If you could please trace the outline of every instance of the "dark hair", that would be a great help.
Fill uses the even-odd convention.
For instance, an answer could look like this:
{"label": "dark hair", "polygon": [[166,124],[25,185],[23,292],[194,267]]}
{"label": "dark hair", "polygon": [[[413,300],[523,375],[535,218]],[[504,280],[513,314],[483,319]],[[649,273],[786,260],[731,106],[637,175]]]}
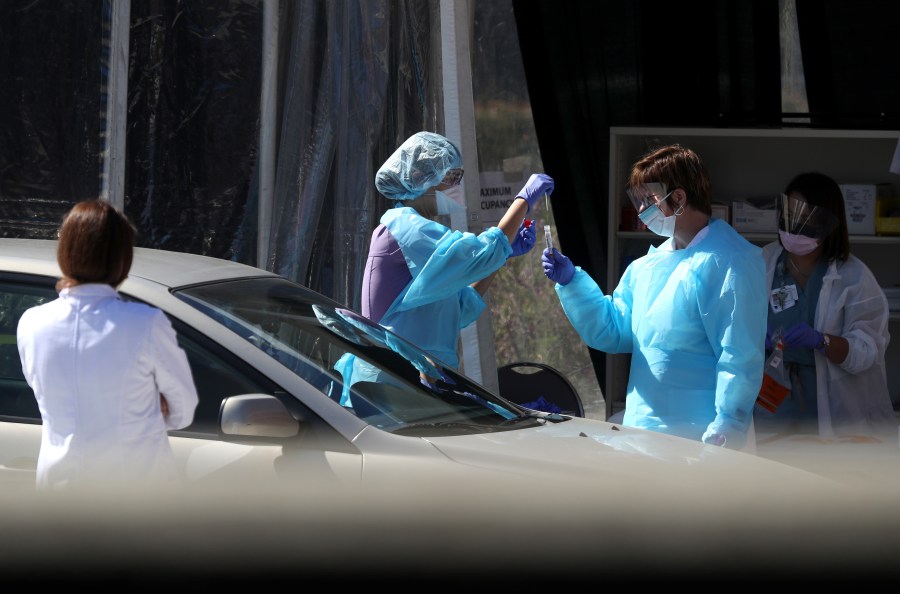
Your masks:
{"label": "dark hair", "polygon": [[125,280],[131,267],[133,258],[133,246],[136,230],[127,217],[109,202],[101,199],[92,199],[76,203],[65,215],[59,233],[59,241],[57,251],[57,260],[63,276],[57,284],[57,289],[88,283],[105,283],[115,288]]}
{"label": "dark hair", "polygon": [[826,175],[816,172],[800,173],[790,181],[784,191],[785,195],[789,196],[793,193],[799,193],[808,204],[822,208],[830,212],[836,217],[838,224],[831,233],[822,240],[822,257],[827,261],[838,260],[843,262],[848,259],[850,252],[850,244],[847,226],[843,194],[838,184],[831,178]]}
{"label": "dark hair", "polygon": [[684,189],[687,197],[687,203],[695,210],[711,216],[712,188],[708,172],[699,155],[690,149],[677,144],[673,144],[656,149],[642,156],[632,167],[629,183],[632,188],[651,183],[664,183],[668,192],[678,188]]}

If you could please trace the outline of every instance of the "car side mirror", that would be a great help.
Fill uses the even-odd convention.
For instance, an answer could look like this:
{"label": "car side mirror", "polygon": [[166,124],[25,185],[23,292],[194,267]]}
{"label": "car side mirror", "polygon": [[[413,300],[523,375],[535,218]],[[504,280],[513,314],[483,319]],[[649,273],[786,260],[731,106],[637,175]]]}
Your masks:
{"label": "car side mirror", "polygon": [[219,431],[223,436],[244,437],[285,438],[298,436],[300,429],[300,424],[277,397],[267,394],[246,394],[224,398],[221,404],[219,414]]}

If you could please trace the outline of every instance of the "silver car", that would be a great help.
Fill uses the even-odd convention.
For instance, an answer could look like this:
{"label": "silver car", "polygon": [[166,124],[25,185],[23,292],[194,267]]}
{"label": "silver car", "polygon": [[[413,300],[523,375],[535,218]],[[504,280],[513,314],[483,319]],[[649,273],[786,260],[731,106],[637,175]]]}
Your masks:
{"label": "silver car", "polygon": [[[443,473],[454,467],[504,474],[579,478],[652,473],[674,469],[703,481],[726,466],[741,467],[743,477],[793,474],[792,470],[756,458],[686,440],[600,421],[529,410],[504,400],[376,324],[305,287],[258,268],[203,256],[138,248],[130,275],[119,290],[124,297],[145,302],[166,311],[189,358],[200,399],[192,426],[170,433],[185,478],[192,483],[250,472],[277,480],[308,476],[312,470],[350,485],[417,466],[432,467]],[[4,473],[31,484],[39,447],[40,415],[32,392],[23,379],[15,343],[16,322],[23,309],[56,298],[55,284],[59,274],[53,241],[0,239],[0,341],[0,460]]]}

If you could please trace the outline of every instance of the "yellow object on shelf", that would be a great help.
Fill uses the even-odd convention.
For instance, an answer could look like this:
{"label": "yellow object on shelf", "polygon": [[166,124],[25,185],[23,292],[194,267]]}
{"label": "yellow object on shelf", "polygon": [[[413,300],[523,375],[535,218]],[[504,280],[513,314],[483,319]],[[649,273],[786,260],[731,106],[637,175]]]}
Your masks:
{"label": "yellow object on shelf", "polygon": [[876,224],[876,235],[900,235],[900,197],[883,197],[878,199],[876,207],[877,211]]}

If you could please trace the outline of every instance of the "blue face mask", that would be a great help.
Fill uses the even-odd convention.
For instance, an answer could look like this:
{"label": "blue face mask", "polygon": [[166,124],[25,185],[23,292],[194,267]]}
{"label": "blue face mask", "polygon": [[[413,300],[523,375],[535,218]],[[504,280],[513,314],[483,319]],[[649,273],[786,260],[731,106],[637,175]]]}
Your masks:
{"label": "blue face mask", "polygon": [[649,230],[658,235],[665,237],[674,237],[676,218],[678,213],[669,216],[665,216],[657,205],[671,196],[671,192],[656,203],[646,208],[638,215],[641,221],[647,226]]}

